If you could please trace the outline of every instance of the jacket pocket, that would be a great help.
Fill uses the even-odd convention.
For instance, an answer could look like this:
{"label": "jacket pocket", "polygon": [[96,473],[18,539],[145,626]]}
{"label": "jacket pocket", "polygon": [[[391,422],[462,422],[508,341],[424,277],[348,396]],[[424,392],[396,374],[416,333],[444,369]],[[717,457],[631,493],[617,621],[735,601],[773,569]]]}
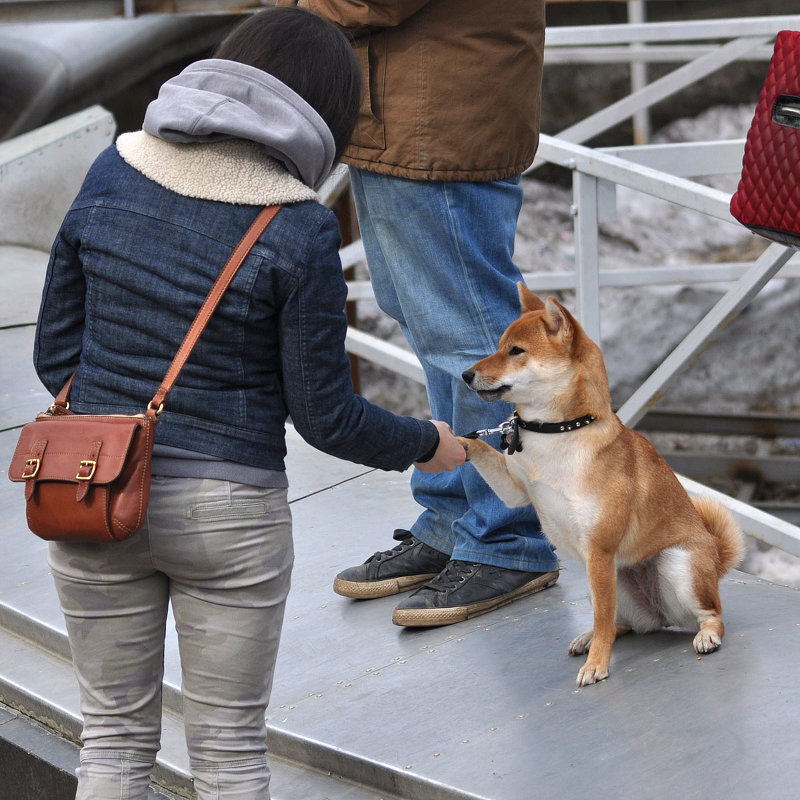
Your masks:
{"label": "jacket pocket", "polygon": [[356,41],[355,50],[362,72],[364,83],[364,92],[357,126],[351,141],[352,146],[384,150],[386,146],[383,112],[385,89],[387,56],[385,38],[379,34],[364,37]]}

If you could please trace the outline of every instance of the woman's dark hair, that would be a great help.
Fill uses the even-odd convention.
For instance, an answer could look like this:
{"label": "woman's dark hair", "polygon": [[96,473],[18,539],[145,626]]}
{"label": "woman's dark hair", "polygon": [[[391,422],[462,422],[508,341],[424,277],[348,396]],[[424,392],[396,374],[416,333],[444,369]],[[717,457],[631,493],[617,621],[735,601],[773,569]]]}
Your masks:
{"label": "woman's dark hair", "polygon": [[338,29],[313,13],[294,7],[273,7],[258,12],[236,27],[218,47],[213,57],[248,64],[272,75],[302,97],[322,117],[333,135],[336,150],[335,161],[339,160],[351,137],[357,120],[362,88],[361,70],[347,36]]}

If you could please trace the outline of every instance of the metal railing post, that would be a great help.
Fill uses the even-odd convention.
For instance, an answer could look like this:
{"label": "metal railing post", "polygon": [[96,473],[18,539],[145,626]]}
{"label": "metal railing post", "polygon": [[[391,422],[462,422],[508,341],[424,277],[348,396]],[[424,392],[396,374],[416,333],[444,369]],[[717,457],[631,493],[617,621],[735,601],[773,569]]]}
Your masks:
{"label": "metal railing post", "polygon": [[573,173],[573,191],[574,203],[571,209],[573,217],[577,279],[576,294],[576,313],[588,335],[596,341],[600,341],[599,266],[598,195],[598,178],[576,170]]}
{"label": "metal railing post", "polygon": [[[648,143],[650,136],[650,117],[648,108],[641,108],[633,114],[633,142],[638,145]],[[633,59],[630,65],[631,89],[633,94],[644,88],[647,84],[647,63],[642,59]],[[646,19],[645,0],[628,0],[628,21],[632,24],[644,23]],[[646,47],[641,43],[631,43],[631,50],[641,53]]]}

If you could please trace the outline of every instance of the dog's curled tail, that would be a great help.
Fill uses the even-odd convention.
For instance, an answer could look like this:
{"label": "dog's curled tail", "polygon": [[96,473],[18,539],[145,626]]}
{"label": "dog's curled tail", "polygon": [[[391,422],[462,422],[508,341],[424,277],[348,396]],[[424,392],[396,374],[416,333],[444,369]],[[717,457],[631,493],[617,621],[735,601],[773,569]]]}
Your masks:
{"label": "dog's curled tail", "polygon": [[729,511],[717,501],[707,496],[694,496],[692,501],[705,526],[714,537],[717,544],[720,564],[720,576],[732,568],[738,565],[744,553],[745,548],[744,535]]}

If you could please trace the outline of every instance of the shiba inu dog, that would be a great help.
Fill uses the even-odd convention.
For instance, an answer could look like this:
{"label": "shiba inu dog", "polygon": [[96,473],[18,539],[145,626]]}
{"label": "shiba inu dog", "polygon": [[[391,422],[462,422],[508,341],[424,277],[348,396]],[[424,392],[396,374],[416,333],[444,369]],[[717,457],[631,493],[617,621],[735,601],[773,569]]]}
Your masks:
{"label": "shiba inu dog", "polygon": [[498,496],[510,508],[533,503],[547,537],[558,548],[581,560],[587,568],[594,628],[576,637],[569,646],[570,655],[589,654],[576,679],[580,687],[608,677],[611,649],[615,638],[630,631],[647,632],[666,626],[693,627],[695,652],[708,654],[719,647],[724,633],[718,580],[741,559],[744,537],[728,511],[711,498],[690,497],[667,464],[645,438],[623,425],[612,409],[608,379],[601,351],[557,299],[542,300],[520,283],[521,317],[507,328],[495,353],[471,366],[462,375],[468,386],[487,401],[503,399],[517,404],[504,439],[505,455],[479,439],[461,438],[467,457]]}

